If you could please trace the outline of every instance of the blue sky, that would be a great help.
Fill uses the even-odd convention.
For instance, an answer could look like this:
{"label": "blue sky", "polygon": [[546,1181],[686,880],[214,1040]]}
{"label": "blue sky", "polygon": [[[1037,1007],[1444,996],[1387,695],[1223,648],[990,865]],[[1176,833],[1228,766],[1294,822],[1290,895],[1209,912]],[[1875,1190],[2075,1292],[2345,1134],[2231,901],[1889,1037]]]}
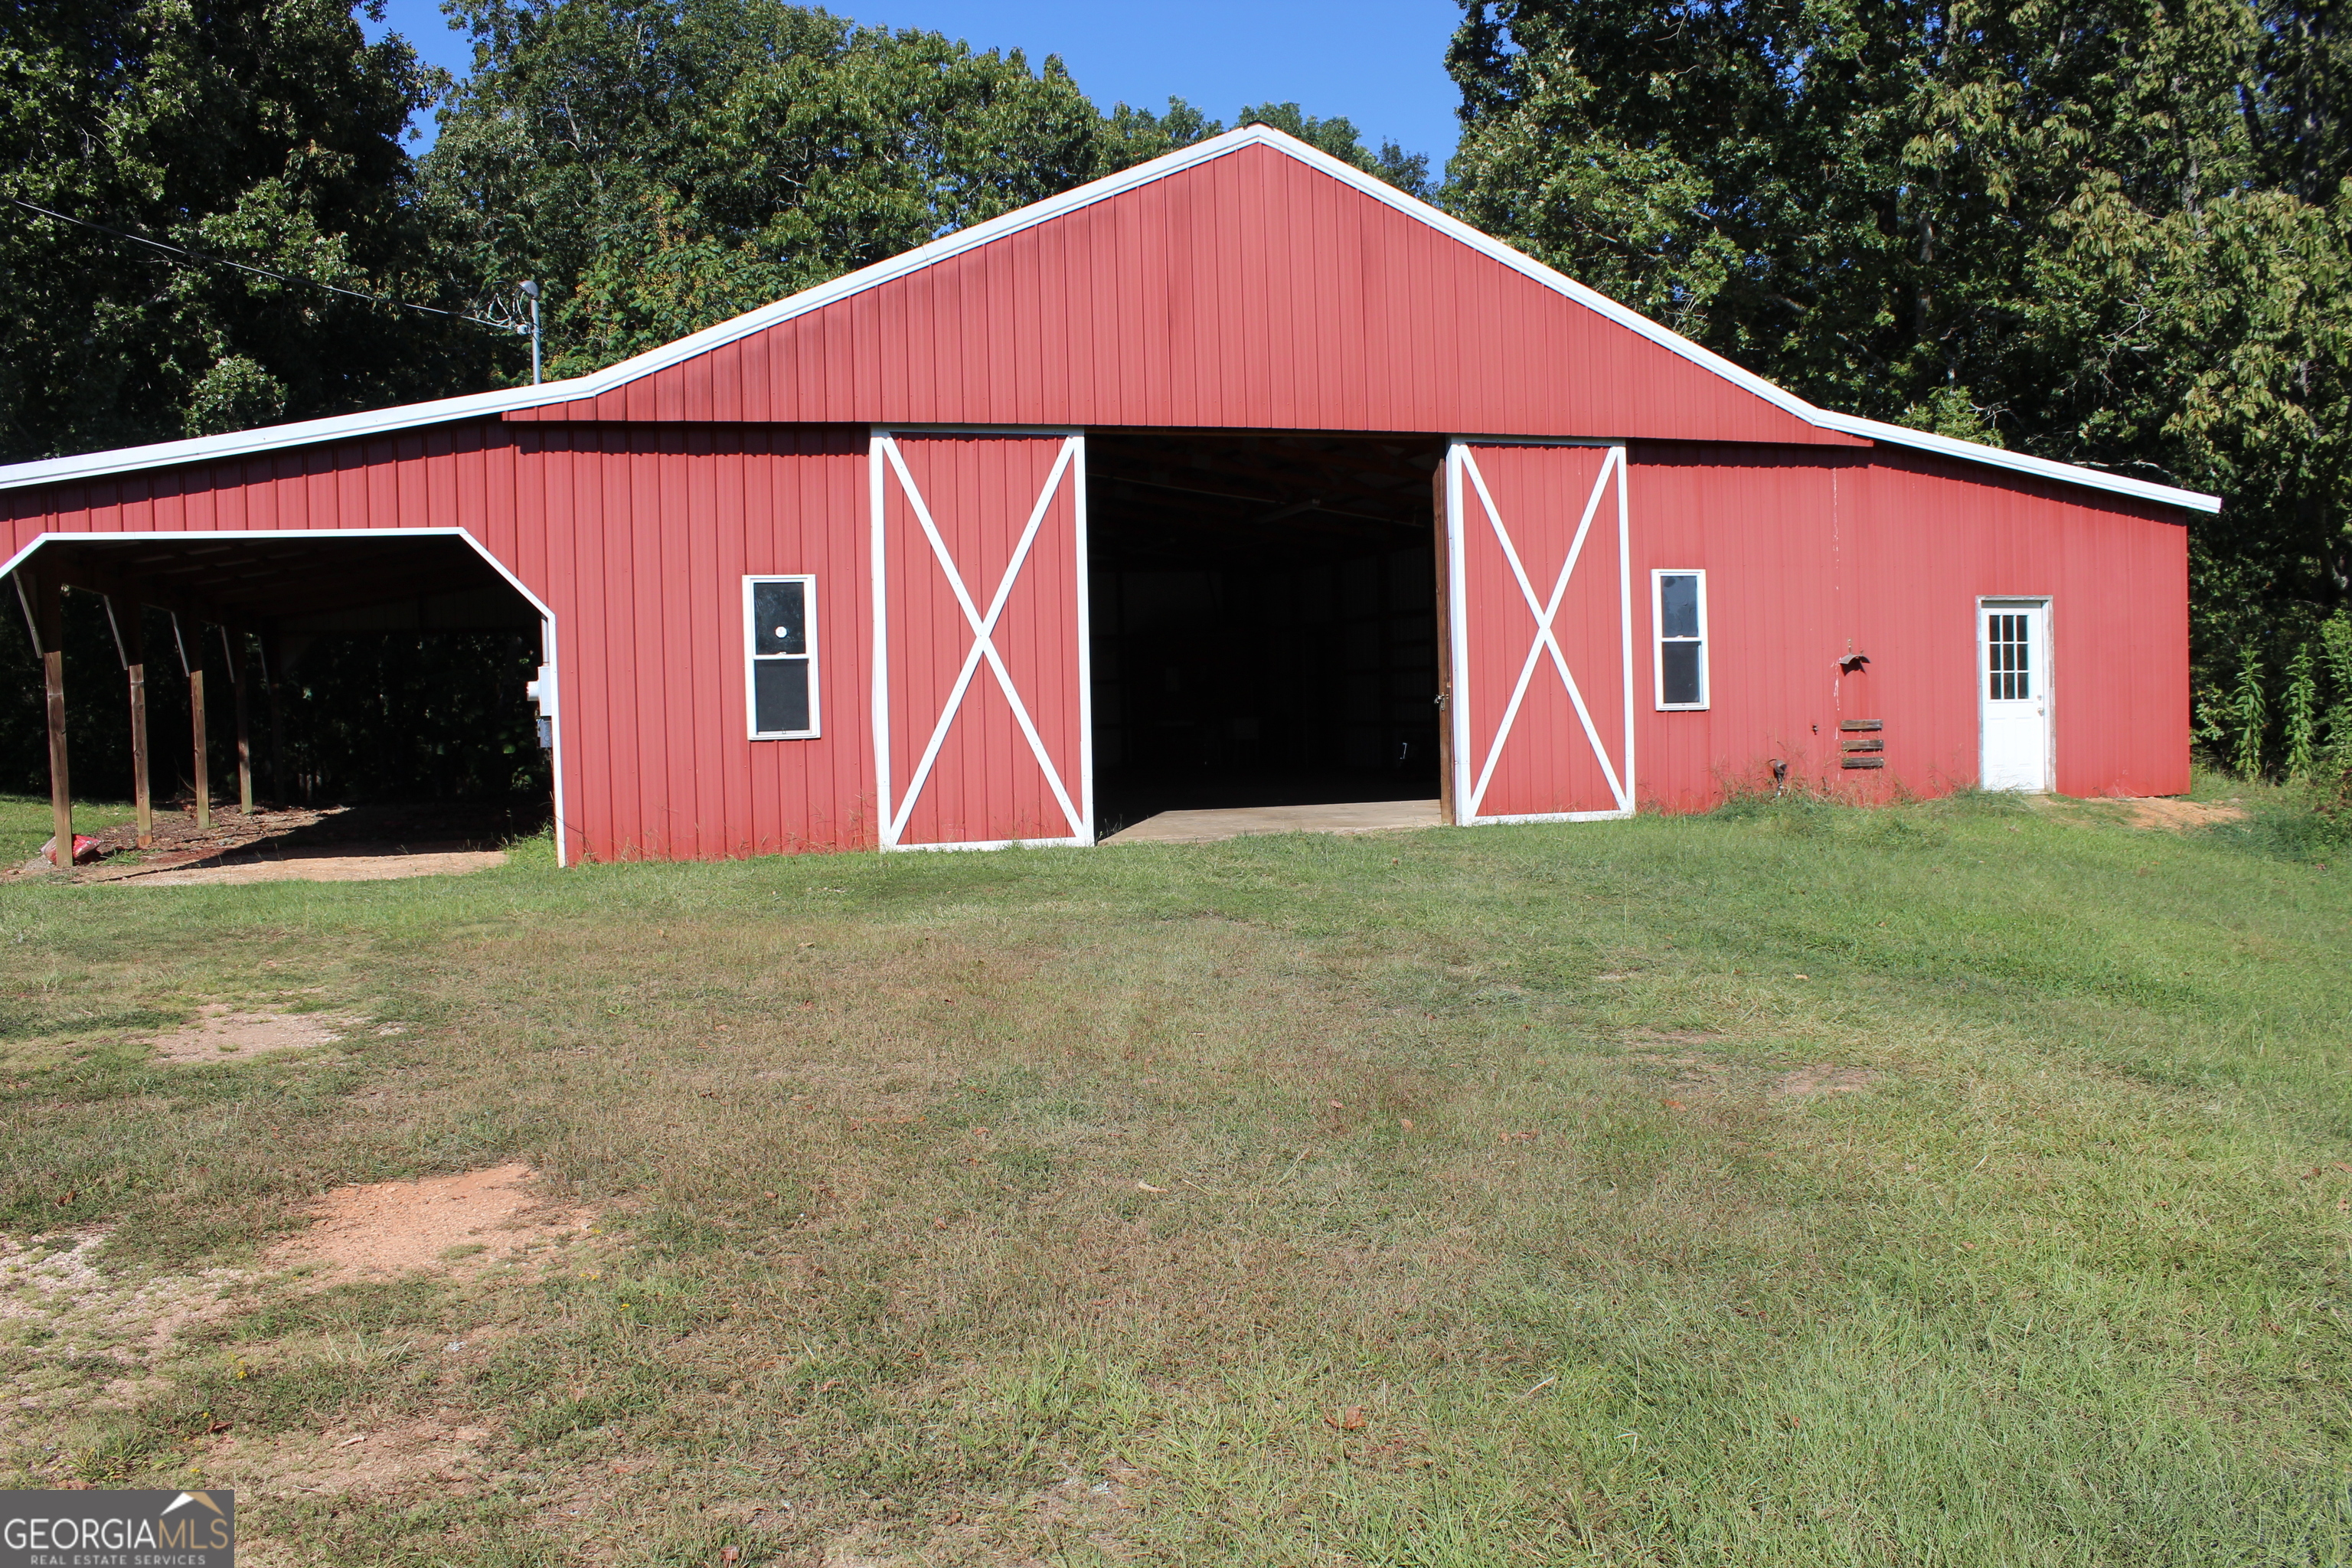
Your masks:
{"label": "blue sky", "polygon": [[[1389,139],[1431,156],[1433,172],[1441,173],[1456,140],[1455,91],[1443,67],[1444,48],[1462,14],[1454,0],[1364,0],[1350,5],[1301,0],[1190,0],[1181,5],[1070,0],[844,0],[824,8],[868,24],[936,30],[982,48],[1023,48],[1034,63],[1059,53],[1082,89],[1105,107],[1118,100],[1157,110],[1173,94],[1223,121],[1245,103],[1297,100],[1308,114],[1352,119],[1370,146]],[[462,74],[470,68],[470,51],[448,26],[436,0],[387,0],[385,28],[404,33],[427,58]]]}

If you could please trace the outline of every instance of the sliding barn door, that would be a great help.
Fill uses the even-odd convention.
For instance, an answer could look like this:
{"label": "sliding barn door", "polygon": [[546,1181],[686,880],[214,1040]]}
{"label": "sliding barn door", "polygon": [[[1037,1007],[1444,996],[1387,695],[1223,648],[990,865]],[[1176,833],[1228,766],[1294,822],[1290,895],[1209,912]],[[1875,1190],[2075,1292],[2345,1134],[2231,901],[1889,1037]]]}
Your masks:
{"label": "sliding barn door", "polygon": [[1633,808],[1633,618],[1622,447],[1459,440],[1450,448],[1447,489],[1454,818],[1461,823],[1593,819],[1630,815]]}
{"label": "sliding barn door", "polygon": [[998,847],[1013,843],[1089,845],[1094,841],[1086,595],[1083,438],[1076,433],[875,431],[871,479],[875,650],[874,695],[881,842],[884,847]]}

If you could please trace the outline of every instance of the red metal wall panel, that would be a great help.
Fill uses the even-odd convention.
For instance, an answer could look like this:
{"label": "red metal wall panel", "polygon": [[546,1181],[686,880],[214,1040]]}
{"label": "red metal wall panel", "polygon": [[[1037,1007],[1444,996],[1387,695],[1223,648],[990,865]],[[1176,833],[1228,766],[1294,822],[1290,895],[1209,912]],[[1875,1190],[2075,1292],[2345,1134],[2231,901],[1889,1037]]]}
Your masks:
{"label": "red metal wall panel", "polygon": [[[886,711],[887,845],[927,846],[1082,837],[1087,829],[1079,603],[1082,583],[1078,525],[1083,471],[1076,443],[1060,436],[898,435],[876,446],[885,467],[880,546],[885,618]],[[987,658],[971,618],[977,616],[997,658]]]}
{"label": "red metal wall panel", "polygon": [[[552,611],[558,624],[566,850],[575,858],[708,858],[794,849],[868,847],[876,841],[868,703],[866,433],[863,428],[528,427],[486,423],[408,438],[355,443],[0,496],[0,559],[48,532],[465,528]],[[818,578],[821,739],[753,742],[747,738],[740,577],[804,573]]]}
{"label": "red metal wall panel", "polygon": [[709,385],[730,386],[728,416],[750,421],[1454,431],[1536,436],[1759,441],[1854,446],[1369,195],[1269,146],[1249,146],[1018,232],[635,381],[599,397],[514,413],[515,421],[709,419]]}
{"label": "red metal wall panel", "polygon": [[[566,847],[587,857],[706,857],[877,843],[872,714],[868,432],[864,428],[484,425],[37,489],[0,498],[0,551],[10,555],[43,532],[463,527],[554,611],[560,635]],[[1982,595],[2048,596],[2053,605],[2056,786],[2066,795],[2175,794],[2188,787],[2187,531],[2162,510],[1927,457],[1719,445],[1641,444],[1630,451],[1638,799],[1650,807],[1704,809],[1731,789],[1766,787],[1775,756],[1810,785],[1870,798],[1944,792],[1977,779],[1976,601]],[[1075,489],[1065,487],[1008,605],[999,645],[1066,790],[1079,792]],[[950,499],[936,517],[982,609],[1060,439],[902,437],[923,485]],[[1064,837],[1060,809],[990,675],[942,753],[950,785],[910,821],[910,838]],[[823,737],[803,742],[747,740],[740,582],[744,574],[817,576]],[[1537,670],[1523,752],[1507,750],[1487,814],[1607,808],[1604,783],[1577,773],[1576,721],[1553,675]],[[1708,573],[1711,709],[1696,713],[1654,711],[1650,571],[1689,567]],[[894,576],[891,620],[931,685],[896,687],[893,702],[916,711],[971,647],[961,612],[938,573]],[[1505,510],[1566,511],[1600,449],[1484,445],[1480,458]],[[1517,677],[1534,623],[1497,553],[1475,568],[1475,691]],[[1611,606],[1572,598],[1558,623],[1571,668],[1608,668]],[[1838,766],[1839,720],[1882,720],[1885,770],[1850,773]],[[1614,592],[1613,519],[1600,518],[1572,584],[1605,599]],[[1519,538],[1531,581],[1548,590],[1567,539],[1552,527]],[[1614,757],[1619,681],[1584,687]],[[1539,752],[1567,755],[1558,771],[1512,771]],[[1850,650],[1871,656],[1865,672],[1842,675],[1835,661]]]}
{"label": "red metal wall panel", "polygon": [[[1628,488],[1635,576],[1638,774],[1643,803],[1674,810],[1705,809],[1733,789],[1770,788],[1769,760],[1783,759],[1802,784],[1862,798],[1943,794],[1978,782],[1977,602],[1982,596],[2047,596],[2053,605],[2056,788],[2072,795],[2181,794],[2189,784],[2186,528],[2157,508],[1920,456],[1636,447]],[[1655,631],[1647,584],[1654,568],[1707,572],[1712,706],[1703,712],[1657,712],[1652,700]],[[1883,721],[1884,771],[1848,771],[1840,766],[1840,721]],[[1851,651],[1870,656],[1861,672],[1841,672],[1837,660]]]}

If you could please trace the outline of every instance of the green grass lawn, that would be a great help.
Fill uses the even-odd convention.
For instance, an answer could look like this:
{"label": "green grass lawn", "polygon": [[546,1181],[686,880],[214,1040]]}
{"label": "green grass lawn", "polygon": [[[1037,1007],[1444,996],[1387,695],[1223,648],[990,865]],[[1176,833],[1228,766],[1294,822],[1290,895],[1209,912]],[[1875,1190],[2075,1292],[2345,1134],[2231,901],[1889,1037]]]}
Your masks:
{"label": "green grass lawn", "polygon": [[[478,876],[378,884],[0,889],[0,1237],[47,1255],[104,1226],[82,1319],[0,1316],[0,1484],[236,1485],[254,1563],[2334,1563],[2352,1560],[2352,906],[2344,872],[2290,803],[2258,795],[2251,822],[2179,835],[2128,827],[2116,806],[1977,798],[1864,812],[1792,801],[1687,819],[1106,849],[555,868],[543,845]],[[601,1218],[557,1264],[306,1289],[259,1261],[328,1188],[510,1162]],[[131,1042],[208,1001],[331,1010],[405,1027],[285,1057],[171,1066]],[[370,1438],[419,1426],[473,1434],[430,1473],[367,1468]],[[121,1302],[197,1280],[228,1303],[154,1337]],[[46,837],[46,802],[0,807],[0,845]]]}

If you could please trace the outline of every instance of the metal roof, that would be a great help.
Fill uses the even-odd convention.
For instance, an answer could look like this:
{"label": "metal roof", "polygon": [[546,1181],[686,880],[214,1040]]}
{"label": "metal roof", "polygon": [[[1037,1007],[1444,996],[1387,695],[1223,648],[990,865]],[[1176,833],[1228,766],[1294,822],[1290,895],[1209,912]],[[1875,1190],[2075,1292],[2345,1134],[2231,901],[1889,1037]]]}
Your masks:
{"label": "metal roof", "polygon": [[1285,153],[1478,252],[1815,427],[2040,479],[2202,512],[2218,512],[2220,497],[1824,410],[1398,189],[1275,129],[1254,124],[1227,132],[950,236],[591,374],[568,380],[208,437],[71,456],[0,468],[0,489],[16,489],[404,431],[594,397],[682,362],[1007,237],[1245,147],[1265,146]]}

